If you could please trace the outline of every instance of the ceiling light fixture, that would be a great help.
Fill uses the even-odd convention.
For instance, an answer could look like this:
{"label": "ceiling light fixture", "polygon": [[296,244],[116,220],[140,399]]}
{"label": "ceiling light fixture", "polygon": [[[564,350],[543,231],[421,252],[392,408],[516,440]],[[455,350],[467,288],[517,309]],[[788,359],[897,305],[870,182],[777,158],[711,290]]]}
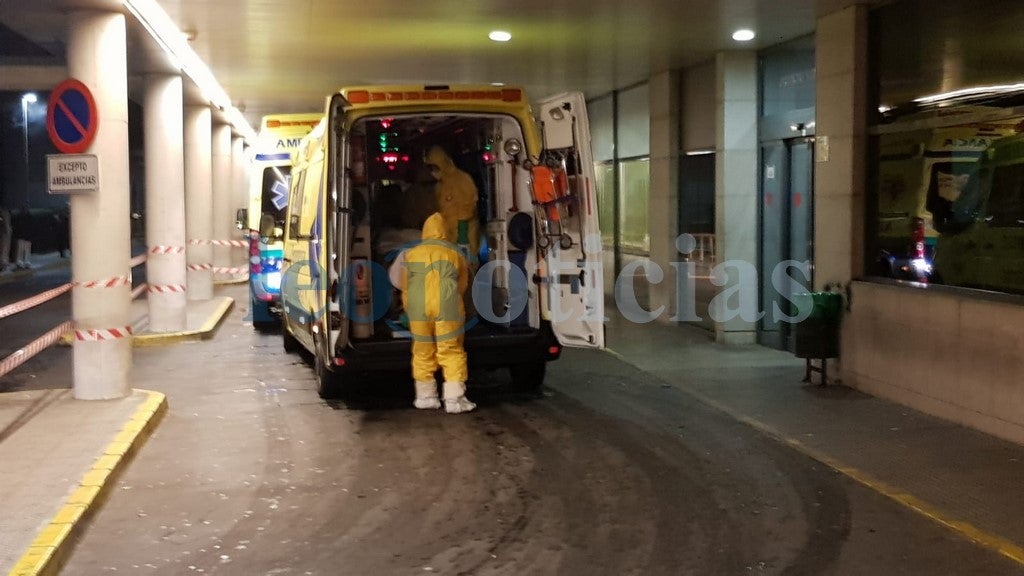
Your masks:
{"label": "ceiling light fixture", "polygon": [[736,41],[741,42],[746,42],[750,41],[754,39],[756,35],[754,31],[747,29],[739,29],[732,34],[732,38]]}
{"label": "ceiling light fixture", "polygon": [[182,32],[155,0],[123,0],[123,4],[129,11],[171,58],[173,64],[194,82],[208,102],[226,113],[228,120],[243,137],[255,143],[257,137],[255,132],[244,117],[232,104],[228,95],[207,66],[188,43],[188,35],[195,36],[194,30],[187,34]]}
{"label": "ceiling light fixture", "polygon": [[513,36],[507,31],[496,30],[490,32],[488,36],[490,40],[497,42],[505,42],[509,41]]}

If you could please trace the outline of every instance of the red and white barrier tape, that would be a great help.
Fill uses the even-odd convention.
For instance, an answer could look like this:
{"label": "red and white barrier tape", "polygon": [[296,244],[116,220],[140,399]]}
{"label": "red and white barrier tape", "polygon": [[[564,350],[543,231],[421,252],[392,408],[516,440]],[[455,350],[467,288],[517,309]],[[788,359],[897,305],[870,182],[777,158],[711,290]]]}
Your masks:
{"label": "red and white barrier tape", "polygon": [[242,247],[244,248],[249,246],[249,242],[242,240],[210,240],[193,239],[189,240],[189,245],[208,245],[223,246]]}
{"label": "red and white barrier tape", "polygon": [[222,274],[240,274],[248,271],[248,267],[213,267],[211,272]]}
{"label": "red and white barrier tape", "polygon": [[86,342],[95,342],[113,340],[132,336],[132,329],[129,325],[122,328],[75,330],[74,332],[76,340]]}
{"label": "red and white barrier tape", "polygon": [[148,285],[148,292],[153,293],[185,293],[187,288],[183,285]]}
{"label": "red and white barrier tape", "polygon": [[213,269],[212,264],[188,264],[187,267],[189,270],[198,271],[209,271]]}
{"label": "red and white barrier tape", "polygon": [[181,246],[157,245],[149,248],[149,254],[159,255],[174,254],[181,254],[185,252],[185,247]]}
{"label": "red and white barrier tape", "polygon": [[28,309],[52,299],[65,293],[72,289],[73,285],[69,283],[31,297],[0,308],[0,319]]}
{"label": "red and white barrier tape", "polygon": [[144,253],[130,260],[130,267],[134,267],[146,262],[148,256]]}
{"label": "red and white barrier tape", "polygon": [[74,324],[70,321],[67,321],[52,329],[39,338],[22,348],[16,351],[6,358],[0,361],[0,377],[5,375],[28,360],[56,342],[66,333],[72,330]]}
{"label": "red and white barrier tape", "polygon": [[126,276],[121,276],[95,281],[73,282],[74,287],[89,288],[112,288],[126,285],[130,285],[131,281],[130,275]]}
{"label": "red and white barrier tape", "polygon": [[147,291],[148,284],[142,283],[137,287],[133,289],[131,295],[133,300],[139,297],[143,293]]}

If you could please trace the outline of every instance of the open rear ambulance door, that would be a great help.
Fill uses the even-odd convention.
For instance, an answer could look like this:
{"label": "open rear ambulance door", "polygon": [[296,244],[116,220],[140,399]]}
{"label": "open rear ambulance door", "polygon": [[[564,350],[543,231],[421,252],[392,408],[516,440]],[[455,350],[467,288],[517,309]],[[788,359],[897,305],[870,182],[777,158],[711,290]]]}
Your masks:
{"label": "open rear ambulance door", "polygon": [[547,296],[553,330],[560,343],[565,347],[605,348],[604,301],[601,239],[598,218],[597,198],[588,119],[583,94],[579,92],[568,92],[539,101],[539,115],[543,147],[539,167],[549,173],[557,196],[553,201],[537,208],[538,230],[546,268]]}
{"label": "open rear ambulance door", "polygon": [[348,344],[350,313],[354,308],[349,300],[351,279],[349,275],[350,269],[351,200],[352,188],[350,177],[349,139],[345,129],[345,115],[350,105],[342,95],[334,94],[329,101],[326,128],[328,132],[328,153],[330,170],[328,174],[326,219],[328,224],[328,255],[327,259],[329,294],[325,319],[325,326],[328,334],[327,345],[331,356]]}

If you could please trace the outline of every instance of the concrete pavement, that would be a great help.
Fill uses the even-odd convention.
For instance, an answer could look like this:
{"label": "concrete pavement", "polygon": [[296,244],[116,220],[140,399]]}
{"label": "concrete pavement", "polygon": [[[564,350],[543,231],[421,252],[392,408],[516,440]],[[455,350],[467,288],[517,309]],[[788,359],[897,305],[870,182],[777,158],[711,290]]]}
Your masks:
{"label": "concrete pavement", "polygon": [[129,397],[116,400],[86,402],[75,400],[68,388],[7,393],[0,396],[0,461],[6,464],[0,471],[0,506],[6,511],[0,521],[0,570],[16,575],[55,574],[91,512],[107,495],[109,483],[126,464],[158,422],[166,407],[164,394],[135,389]]}
{"label": "concrete pavement", "polygon": [[[789,354],[759,346],[718,346],[702,329],[655,324],[638,325],[615,319],[608,327],[609,351],[640,369],[747,424],[955,532],[1024,566],[1024,502],[1017,489],[1024,474],[1024,447],[913,410],[835,383],[825,386],[803,383],[805,363]],[[829,374],[840,373],[832,365]]]}
{"label": "concrete pavement", "polygon": [[[6,463],[0,470],[0,508],[6,512],[0,519],[0,573],[15,575],[56,574],[92,512],[106,497],[112,482],[157,425],[168,407],[164,394],[137,388],[126,398],[102,401],[74,400],[72,389],[54,388],[0,393],[0,462]],[[233,306],[234,299],[221,296],[206,301],[188,302],[187,328],[181,332],[159,334],[148,332],[145,301],[139,298],[132,303],[136,346],[154,346],[210,338],[221,320]],[[40,270],[63,265],[67,261],[44,256],[33,269],[5,273],[3,281],[20,281]]]}
{"label": "concrete pavement", "polygon": [[[803,362],[785,353],[758,346],[728,347],[716,344],[699,328],[655,324],[634,325],[617,318],[607,326],[610,352],[645,372],[810,457],[973,542],[1024,566],[1024,503],[1016,491],[1024,466],[1024,448],[834,384],[826,387],[803,384]],[[0,474],[0,507],[10,512],[0,524],[0,573],[25,574],[55,573],[93,507],[101,503],[113,478],[168,408],[161,394],[137,390],[127,399],[105,402],[74,401],[67,389],[0,394],[0,461],[8,464]],[[190,306],[188,337],[209,338],[234,299],[224,297]],[[240,289],[220,290],[237,296]]]}

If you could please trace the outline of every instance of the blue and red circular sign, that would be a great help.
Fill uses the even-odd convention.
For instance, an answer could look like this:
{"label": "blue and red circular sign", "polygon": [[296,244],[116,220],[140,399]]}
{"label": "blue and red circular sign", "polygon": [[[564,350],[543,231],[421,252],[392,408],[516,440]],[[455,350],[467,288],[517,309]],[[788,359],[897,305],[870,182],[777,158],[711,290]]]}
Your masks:
{"label": "blue and red circular sign", "polygon": [[87,149],[95,137],[98,124],[98,115],[94,99],[89,89],[80,80],[68,79],[59,84],[52,92],[48,101],[47,118],[47,129],[51,140],[61,152],[69,154],[81,153]]}

